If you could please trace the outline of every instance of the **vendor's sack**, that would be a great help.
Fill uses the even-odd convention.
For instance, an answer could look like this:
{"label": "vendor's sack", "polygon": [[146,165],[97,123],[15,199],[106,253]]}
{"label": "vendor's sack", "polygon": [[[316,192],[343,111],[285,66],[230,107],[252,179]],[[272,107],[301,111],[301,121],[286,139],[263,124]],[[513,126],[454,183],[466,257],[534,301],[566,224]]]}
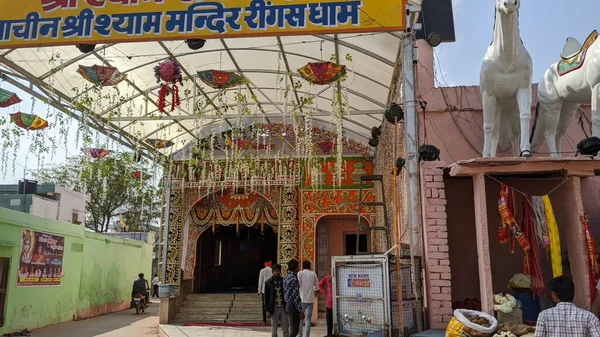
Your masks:
{"label": "vendor's sack", "polygon": [[[493,317],[482,312],[462,309],[458,309],[454,311],[454,316],[448,325],[446,331],[446,337],[488,337],[493,335],[498,326],[497,320]],[[489,323],[484,325],[473,322],[468,318],[473,318],[486,321]]]}

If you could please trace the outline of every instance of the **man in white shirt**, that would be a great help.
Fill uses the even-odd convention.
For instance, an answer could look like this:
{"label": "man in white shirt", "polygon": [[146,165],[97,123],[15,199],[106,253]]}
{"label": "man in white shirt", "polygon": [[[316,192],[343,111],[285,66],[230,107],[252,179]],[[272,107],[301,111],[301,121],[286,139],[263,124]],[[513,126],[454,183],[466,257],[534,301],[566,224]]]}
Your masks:
{"label": "man in white shirt", "polygon": [[157,274],[155,274],[153,280],[152,278],[153,293],[152,297],[156,296],[158,299],[159,295],[158,297],[159,282],[159,279]]}
{"label": "man in white shirt", "polygon": [[258,289],[257,296],[260,296],[262,299],[262,303],[263,323],[267,325],[267,321],[266,308],[264,298],[265,282],[271,278],[273,274],[272,273],[272,261],[265,261],[265,268],[261,269],[259,273]]}
{"label": "man in white shirt", "polygon": [[304,329],[305,333],[305,337],[309,337],[311,327],[312,315],[314,304],[314,295],[317,290],[318,292],[318,278],[315,272],[310,270],[311,266],[310,261],[304,261],[302,264],[303,270],[298,273],[300,296],[302,308],[305,318],[305,325]]}

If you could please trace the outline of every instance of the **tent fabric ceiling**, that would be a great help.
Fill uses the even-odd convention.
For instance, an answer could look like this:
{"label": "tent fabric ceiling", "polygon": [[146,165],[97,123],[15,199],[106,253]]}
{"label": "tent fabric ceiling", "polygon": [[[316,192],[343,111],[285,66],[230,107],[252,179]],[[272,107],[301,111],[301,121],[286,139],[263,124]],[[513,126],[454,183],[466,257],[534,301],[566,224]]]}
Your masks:
{"label": "tent fabric ceiling", "polygon": [[[348,76],[346,83],[349,112],[344,121],[345,135],[366,145],[372,127],[381,125],[383,113],[387,105],[401,43],[401,35],[389,33],[365,34],[240,38],[208,40],[202,49],[193,51],[182,41],[129,43],[98,45],[92,53],[83,54],[73,46],[0,50],[3,78],[9,77],[27,80],[49,96],[66,111],[73,111],[79,101],[86,97],[96,98],[84,112],[87,118],[100,129],[132,147],[150,138],[172,140],[175,146],[161,152],[166,154],[181,149],[197,137],[201,138],[231,125],[257,123],[289,123],[292,110],[306,112],[307,106],[299,107],[298,98],[313,97],[312,113],[315,126],[334,128],[330,113],[335,85],[310,85],[299,76],[298,69],[310,62],[327,61],[334,55],[339,55],[340,63],[347,66]],[[181,64],[184,75],[193,80],[185,81],[180,90],[182,101],[181,107],[165,114],[158,112],[158,85],[153,69],[159,62],[173,57]],[[79,66],[91,66],[95,64],[114,66],[128,77],[115,87],[102,88],[102,99],[90,89],[91,85],[76,72]],[[229,89],[218,99],[220,91],[204,85],[197,76],[197,72],[212,69],[237,72],[248,80],[248,85]],[[303,84],[296,92],[290,91],[289,104],[282,98],[283,87],[292,80]],[[241,93],[247,97],[246,106],[251,113],[239,114],[235,97]],[[228,104],[231,108],[224,113],[224,104]],[[346,55],[351,55],[352,62],[346,60]],[[225,114],[222,118],[217,112]]]}

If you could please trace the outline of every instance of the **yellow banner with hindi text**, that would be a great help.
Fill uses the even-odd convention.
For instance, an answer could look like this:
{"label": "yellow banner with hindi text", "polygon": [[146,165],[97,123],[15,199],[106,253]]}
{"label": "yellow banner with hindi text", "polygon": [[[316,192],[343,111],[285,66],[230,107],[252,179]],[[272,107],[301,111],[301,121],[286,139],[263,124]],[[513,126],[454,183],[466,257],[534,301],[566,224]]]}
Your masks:
{"label": "yellow banner with hindi text", "polygon": [[169,0],[167,6],[167,0],[30,0],[18,1],[0,0],[5,5],[0,13],[0,49],[11,48],[77,44],[89,44],[146,41],[268,36],[353,33],[404,30],[406,21],[405,12],[406,0],[218,0],[214,1],[192,0]]}

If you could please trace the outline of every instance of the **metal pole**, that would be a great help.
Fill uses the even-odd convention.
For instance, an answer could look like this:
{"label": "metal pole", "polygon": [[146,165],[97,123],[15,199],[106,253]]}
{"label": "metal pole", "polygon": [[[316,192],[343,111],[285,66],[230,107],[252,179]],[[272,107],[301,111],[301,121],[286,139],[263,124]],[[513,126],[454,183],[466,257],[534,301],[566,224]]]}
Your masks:
{"label": "metal pole", "polygon": [[[406,198],[408,209],[408,218],[411,234],[411,249],[419,255],[421,250],[420,235],[421,220],[418,207],[420,170],[418,150],[418,135],[417,124],[418,118],[415,106],[415,91],[414,68],[413,60],[414,54],[414,34],[405,34],[404,41],[404,56],[403,61],[404,81],[403,90],[404,88],[405,118],[405,128],[406,132],[405,141],[405,151],[407,155],[407,166],[408,194]],[[408,22],[409,26],[412,23]]]}
{"label": "metal pole", "polygon": [[165,188],[167,189],[165,194],[166,198],[165,202],[164,225],[163,230],[162,264],[161,276],[162,278],[162,284],[166,284],[167,278],[167,260],[168,244],[169,222],[170,209],[171,187],[171,174],[172,174],[169,170],[167,173],[168,175]]}
{"label": "metal pole", "polygon": [[[421,239],[421,219],[419,207],[420,203],[420,170],[418,150],[419,145],[418,124],[418,115],[416,111],[415,89],[415,75],[414,52],[415,37],[413,31],[421,28],[417,21],[419,15],[421,10],[421,6],[410,6],[407,12],[407,34],[404,35],[403,44],[403,67],[404,75],[403,82],[405,110],[405,150],[407,157],[407,171],[408,189],[406,197],[407,214],[408,226],[410,226],[410,249],[412,280],[412,287],[418,303],[419,295],[417,288],[417,281],[418,277],[415,265],[415,255],[422,256]],[[415,321],[417,328],[419,325]]]}

